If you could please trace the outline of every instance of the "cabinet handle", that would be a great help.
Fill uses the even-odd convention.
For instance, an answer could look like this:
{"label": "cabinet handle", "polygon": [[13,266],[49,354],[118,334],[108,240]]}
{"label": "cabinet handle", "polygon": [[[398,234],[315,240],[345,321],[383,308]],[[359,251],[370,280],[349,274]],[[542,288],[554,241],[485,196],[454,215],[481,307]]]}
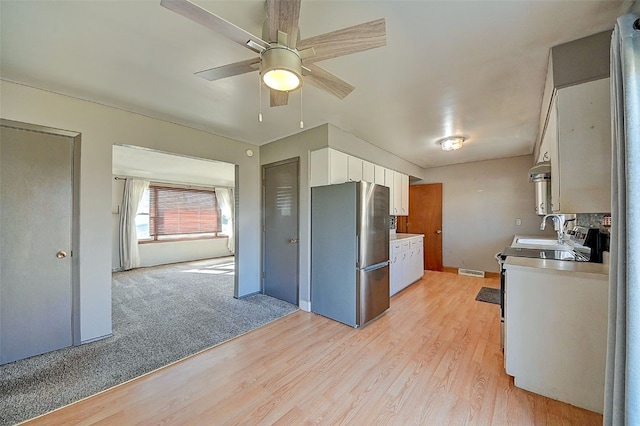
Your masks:
{"label": "cabinet handle", "polygon": [[436,230],[436,234],[442,234],[442,230]]}

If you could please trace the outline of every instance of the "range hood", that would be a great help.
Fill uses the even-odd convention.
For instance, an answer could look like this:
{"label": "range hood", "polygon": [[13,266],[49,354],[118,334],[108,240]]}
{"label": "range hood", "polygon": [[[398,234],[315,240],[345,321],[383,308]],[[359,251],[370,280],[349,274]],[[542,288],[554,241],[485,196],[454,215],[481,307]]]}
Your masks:
{"label": "range hood", "polygon": [[529,182],[536,182],[542,180],[551,180],[551,162],[541,162],[532,167],[529,171]]}
{"label": "range hood", "polygon": [[537,215],[544,215],[552,213],[551,196],[551,166],[550,162],[540,162],[529,170],[529,181],[535,183],[535,192],[536,200],[535,209]]}

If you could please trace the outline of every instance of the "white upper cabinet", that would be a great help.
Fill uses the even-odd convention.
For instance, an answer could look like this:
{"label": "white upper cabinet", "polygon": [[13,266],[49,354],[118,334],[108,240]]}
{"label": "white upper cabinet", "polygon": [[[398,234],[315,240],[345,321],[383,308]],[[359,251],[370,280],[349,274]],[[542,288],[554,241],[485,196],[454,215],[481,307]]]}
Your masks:
{"label": "white upper cabinet", "polygon": [[351,156],[347,156],[348,158],[348,181],[363,181],[363,160],[356,157]]}
{"label": "white upper cabinet", "polygon": [[348,155],[341,152],[333,150],[329,150],[329,166],[330,170],[329,183],[334,184],[346,182],[348,179]]}
{"label": "white upper cabinet", "polygon": [[395,209],[395,205],[394,201],[395,197],[394,191],[395,193],[394,176],[395,172],[393,170],[385,169],[385,177],[384,186],[389,187],[389,215],[396,216]]}
{"label": "white upper cabinet", "polygon": [[326,148],[310,152],[310,186],[319,186],[346,182],[348,178],[348,155],[339,151]]}
{"label": "white upper cabinet", "polygon": [[402,173],[401,178],[401,194],[400,215],[405,216],[409,214],[409,176]]}
{"label": "white upper cabinet", "polygon": [[393,194],[391,198],[392,202],[392,211],[394,216],[407,216],[409,213],[409,176],[395,171],[393,173]]}
{"label": "white upper cabinet", "polygon": [[610,100],[610,79],[607,78],[571,86],[557,90],[549,112],[549,120],[543,140],[547,139],[550,146],[551,166],[552,208],[553,212],[572,213],[606,213],[611,211],[610,197],[611,193],[610,179],[611,167],[611,123]]}
{"label": "white upper cabinet", "polygon": [[362,180],[367,182],[376,183],[375,180],[375,165],[372,163],[366,161],[362,161]]}
{"label": "white upper cabinet", "polygon": [[344,183],[350,181],[363,181],[372,182],[389,187],[390,191],[390,205],[389,214],[395,216],[408,216],[408,195],[409,179],[408,175],[397,172],[330,148],[324,148],[310,152],[310,187]]}
{"label": "white upper cabinet", "polygon": [[374,183],[386,186],[385,179],[385,170],[387,170],[383,167],[378,165],[374,165]]}

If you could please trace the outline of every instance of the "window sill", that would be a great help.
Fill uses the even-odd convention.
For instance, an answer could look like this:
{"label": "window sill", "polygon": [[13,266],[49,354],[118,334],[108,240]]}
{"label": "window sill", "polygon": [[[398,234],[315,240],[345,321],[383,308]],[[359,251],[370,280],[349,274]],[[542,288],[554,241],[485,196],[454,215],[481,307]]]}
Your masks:
{"label": "window sill", "polygon": [[197,237],[188,238],[186,237],[181,238],[153,240],[139,240],[137,244],[141,245],[149,244],[164,243],[180,242],[191,241],[212,240],[221,239],[225,239],[229,237],[226,235],[221,235],[217,236]]}

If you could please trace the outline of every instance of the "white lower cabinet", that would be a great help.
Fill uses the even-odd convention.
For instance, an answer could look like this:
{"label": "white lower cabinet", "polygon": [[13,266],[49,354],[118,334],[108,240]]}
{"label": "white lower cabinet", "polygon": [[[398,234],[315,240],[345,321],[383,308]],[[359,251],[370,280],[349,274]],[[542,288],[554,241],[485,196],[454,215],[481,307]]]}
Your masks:
{"label": "white lower cabinet", "polygon": [[422,278],[424,271],[423,246],[423,235],[407,234],[396,234],[396,238],[390,242],[390,295],[392,296],[408,286]]}
{"label": "white lower cabinet", "polygon": [[390,296],[396,293],[402,289],[400,285],[402,281],[402,273],[403,269],[402,262],[402,254],[401,245],[400,241],[391,241],[390,246]]}
{"label": "white lower cabinet", "polygon": [[[607,338],[608,274],[606,266],[590,263],[553,261],[545,265],[536,259],[514,258],[508,257],[506,262],[505,315],[505,331],[504,352],[506,373],[514,377],[514,386],[598,413],[603,413]],[[539,266],[529,266],[535,261]]]}

